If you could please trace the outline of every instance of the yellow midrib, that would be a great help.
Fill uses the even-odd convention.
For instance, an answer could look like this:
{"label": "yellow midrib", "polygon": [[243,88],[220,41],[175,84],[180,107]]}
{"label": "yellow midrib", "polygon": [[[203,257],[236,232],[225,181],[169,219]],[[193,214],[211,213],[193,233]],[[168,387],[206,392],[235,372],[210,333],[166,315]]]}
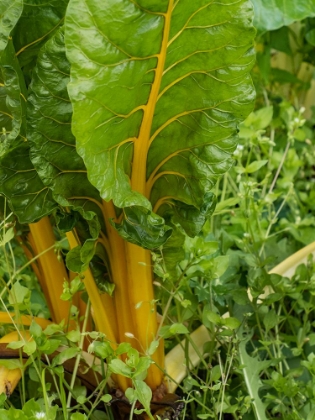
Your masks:
{"label": "yellow midrib", "polygon": [[133,190],[145,195],[146,179],[146,174],[147,156],[149,148],[149,144],[151,128],[156,104],[161,84],[166,58],[167,48],[170,30],[171,18],[174,0],[170,0],[167,12],[164,15],[165,21],[161,48],[160,52],[157,56],[158,62],[155,71],[155,77],[147,104],[145,105],[143,118],[138,138],[135,140],[134,144],[133,167],[131,179],[131,187]]}

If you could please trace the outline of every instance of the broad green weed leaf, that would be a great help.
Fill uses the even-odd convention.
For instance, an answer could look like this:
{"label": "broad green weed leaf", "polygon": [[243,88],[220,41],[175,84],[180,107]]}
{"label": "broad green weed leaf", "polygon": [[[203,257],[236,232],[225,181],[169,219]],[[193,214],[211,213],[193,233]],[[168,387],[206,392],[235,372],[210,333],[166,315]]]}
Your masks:
{"label": "broad green weed leaf", "polygon": [[106,394],[101,397],[101,401],[105,402],[103,403],[108,403],[112,400],[112,396],[110,394]]}
{"label": "broad green weed leaf", "polygon": [[250,127],[254,130],[260,130],[264,129],[269,126],[272,120],[273,114],[273,106],[268,106],[266,107],[260,108],[260,109],[256,111],[251,113],[241,125],[241,130],[242,132],[242,127]]}
{"label": "broad green weed leaf", "polygon": [[159,346],[159,341],[157,340],[155,340],[151,342],[149,347],[147,351],[147,354],[150,355],[154,354],[157,349]]}
{"label": "broad green weed leaf", "polygon": [[11,292],[9,296],[9,301],[12,305],[17,304],[22,304],[27,298],[28,300],[30,296],[30,292],[29,288],[22,286],[18,281],[13,284],[13,285],[11,289]]}
{"label": "broad green weed leaf", "polygon": [[76,356],[80,352],[80,348],[76,347],[70,347],[72,348],[67,348],[58,354],[53,360],[53,366],[61,365],[62,364],[67,360],[71,359]]}
{"label": "broad green weed leaf", "polygon": [[[141,357],[136,367],[136,373],[134,374],[134,378],[140,379],[145,379],[147,371],[152,363],[151,359],[147,357]],[[143,375],[143,378],[142,377]]]}
{"label": "broad green weed leaf", "polygon": [[11,370],[12,369],[16,369],[18,368],[23,369],[24,367],[24,363],[21,361],[17,359],[6,360],[2,359],[4,360],[0,360],[0,366],[3,366]]}
{"label": "broad green weed leaf", "polygon": [[266,332],[275,327],[279,322],[279,318],[277,314],[274,309],[270,309],[266,314],[263,319],[263,323],[265,327]]}
{"label": "broad green weed leaf", "polygon": [[11,241],[14,237],[14,229],[12,228],[8,228],[10,229],[6,230],[3,236],[2,240],[0,240],[0,246],[4,246],[7,243]]}
{"label": "broad green weed leaf", "polygon": [[239,320],[233,317],[229,317],[229,318],[224,319],[223,324],[229,329],[233,330],[239,328],[241,324]]}
{"label": "broad green weed leaf", "polygon": [[223,322],[221,322],[221,317],[216,313],[210,310],[204,309],[203,316],[209,321],[214,324],[219,325]]}
{"label": "broad green weed leaf", "polygon": [[35,322],[33,320],[30,326],[30,331],[31,335],[33,335],[35,337],[40,337],[42,334],[42,328]]}
{"label": "broad green weed leaf", "polygon": [[69,341],[74,342],[78,342],[80,341],[80,337],[81,337],[80,331],[76,330],[71,330],[73,331],[69,331],[66,336]]}
{"label": "broad green weed leaf", "polygon": [[109,342],[105,341],[105,342],[94,341],[89,347],[89,352],[93,353],[94,352],[96,356],[101,357],[99,358],[105,359],[109,356],[113,354],[113,350]]}
{"label": "broad green weed leaf", "polygon": [[0,416],[1,420],[28,420],[28,417],[24,414],[22,410],[16,409],[14,407],[10,407],[8,410],[4,409],[1,409],[0,412]]}
{"label": "broad green weed leaf", "polygon": [[170,326],[163,326],[160,330],[159,335],[164,338],[168,338],[174,335],[179,334],[188,334],[189,332],[187,328],[182,324],[178,323],[175,323]]}
{"label": "broad green weed leaf", "polygon": [[19,349],[19,348],[23,347],[23,346],[25,343],[26,342],[21,340],[19,341],[15,341],[8,343],[7,348],[15,349]]}
{"label": "broad green weed leaf", "polygon": [[133,382],[135,387],[137,398],[143,406],[146,412],[150,412],[150,404],[152,397],[152,391],[148,385],[144,382],[139,380],[134,380]]}
{"label": "broad green weed leaf", "polygon": [[222,373],[220,365],[215,365],[211,370],[211,377],[210,375],[211,381],[215,382],[219,380],[221,377]]}
{"label": "broad green weed leaf", "polygon": [[87,420],[87,418],[85,414],[77,413],[75,413],[71,415],[71,420]]}
{"label": "broad green weed leaf", "polygon": [[223,275],[228,268],[230,263],[230,257],[228,256],[219,256],[209,261],[212,263],[211,272],[214,278],[218,278]]}
{"label": "broad green weed leaf", "polygon": [[36,349],[36,343],[35,341],[32,341],[28,342],[24,345],[23,350],[26,354],[30,356],[31,355],[34,353],[35,353]]}
{"label": "broad green weed leaf", "polygon": [[222,211],[225,210],[230,207],[233,207],[240,202],[240,198],[236,197],[234,197],[222,201],[217,204],[215,209],[215,213],[213,214],[218,214]]}
{"label": "broad green weed leaf", "polygon": [[[213,198],[210,191],[218,177],[230,167],[232,154],[235,148],[237,124],[248,115],[254,98],[252,84],[248,73],[254,62],[252,44],[254,33],[250,23],[252,12],[250,2],[243,0],[232,4],[228,1],[212,2],[181,0],[127,2],[120,0],[112,0],[105,3],[99,0],[70,0],[66,21],[66,41],[67,55],[71,65],[71,80],[68,88],[73,107],[73,131],[77,140],[77,149],[87,168],[91,183],[96,186],[104,200],[112,200],[120,208],[140,207],[164,216],[173,215],[189,234],[195,235],[213,209]],[[137,243],[134,232],[127,228],[128,240]]]}
{"label": "broad green weed leaf", "polygon": [[253,173],[257,171],[267,164],[268,162],[268,160],[262,160],[258,161],[255,161],[249,164],[245,169],[245,173]]}
{"label": "broad green weed leaf", "polygon": [[109,364],[109,368],[113,373],[120,374],[122,375],[130,378],[132,375],[132,369],[123,362],[122,360],[118,359],[113,359]]}

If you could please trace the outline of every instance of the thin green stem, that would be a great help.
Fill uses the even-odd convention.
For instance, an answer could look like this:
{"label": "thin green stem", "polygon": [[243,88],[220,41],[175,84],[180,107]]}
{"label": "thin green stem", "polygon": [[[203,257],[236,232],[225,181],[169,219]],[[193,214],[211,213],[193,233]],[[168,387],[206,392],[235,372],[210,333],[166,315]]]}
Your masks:
{"label": "thin green stem", "polygon": [[[85,337],[84,333],[86,332],[87,324],[91,306],[90,301],[89,299],[86,306],[85,316],[82,328],[79,346],[79,347],[82,352]],[[70,384],[70,388],[73,389],[75,382],[81,358],[81,353],[80,351],[76,357],[76,358],[74,367]],[[70,408],[71,404],[71,393],[68,393],[67,407]]]}

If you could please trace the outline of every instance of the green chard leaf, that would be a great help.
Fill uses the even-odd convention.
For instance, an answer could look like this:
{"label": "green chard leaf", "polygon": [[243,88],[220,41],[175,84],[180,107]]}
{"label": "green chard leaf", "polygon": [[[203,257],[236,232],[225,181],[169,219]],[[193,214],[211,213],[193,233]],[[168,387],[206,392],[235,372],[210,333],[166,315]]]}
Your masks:
{"label": "green chard leaf", "polygon": [[259,32],[272,31],[284,26],[288,26],[295,21],[303,19],[307,17],[315,17],[315,0],[299,0],[298,2],[295,0],[276,0],[272,1],[258,0],[251,0],[254,6],[255,14],[254,24]]}
{"label": "green chard leaf", "polygon": [[201,0],[158,1],[146,0],[128,2],[121,0],[70,0],[65,24],[67,56],[71,64],[71,79],[68,89],[74,112],[72,122],[78,152],[85,162],[90,182],[97,188],[105,201],[113,200],[116,207],[124,209],[121,225],[116,227],[128,241],[154,249],[169,237],[168,228],[151,212],[180,224],[189,235],[196,235],[213,210],[215,200],[210,191],[220,175],[229,169],[232,162],[231,157],[236,145],[238,124],[247,117],[253,106],[254,92],[249,72],[255,60],[252,45],[255,32],[251,24],[252,8],[249,1],[243,0],[233,3],[227,0],[212,2]]}
{"label": "green chard leaf", "polygon": [[18,58],[21,66],[28,79],[31,77],[31,70],[35,65],[38,53],[40,49],[54,33],[59,27],[63,25],[66,9],[68,4],[68,0],[51,0],[48,2],[43,2],[36,0],[29,0],[24,2],[23,3],[23,10],[21,16],[16,25],[13,35],[13,40]]}
{"label": "green chard leaf", "polygon": [[[88,181],[86,168],[82,159],[76,152],[75,139],[71,131],[72,107],[66,88],[70,78],[70,65],[65,54],[63,27],[60,28],[40,50],[29,89],[27,130],[28,138],[31,146],[30,153],[31,159],[38,174],[45,186],[48,187],[57,203],[61,206],[58,214],[59,228],[65,231],[69,231],[75,227],[83,245],[71,250],[67,255],[67,264],[69,269],[76,272],[85,271],[95,252],[95,246],[101,227],[104,234],[106,233],[103,214],[102,203],[99,193]],[[101,258],[107,266],[108,258],[101,253]],[[62,207],[72,209],[71,213],[62,211]]]}
{"label": "green chard leaf", "polygon": [[33,72],[33,76],[28,99],[28,121],[27,130],[28,138],[31,144],[31,159],[43,183],[52,190],[54,198],[61,206],[69,206],[79,209],[84,207],[86,212],[90,210],[96,212],[101,202],[98,191],[88,182],[85,166],[80,156],[76,153],[75,144],[75,139],[71,131],[72,108],[67,91],[67,85],[69,81],[70,65],[65,55],[63,28],[61,28],[43,47],[39,53],[36,66]]}
{"label": "green chard leaf", "polygon": [[0,57],[3,50],[4,50],[8,42],[10,34],[12,30],[16,24],[21,15],[23,8],[23,0],[1,0],[0,7]]}
{"label": "green chard leaf", "polygon": [[0,64],[1,68],[0,83],[0,129],[2,130],[0,156],[0,192],[8,198],[9,204],[22,223],[30,223],[52,212],[57,206],[50,191],[41,181],[30,159],[30,146],[27,141],[26,128],[26,109],[27,93],[25,85],[29,83],[39,49],[53,34],[63,22],[68,1],[62,0],[54,0],[40,5],[37,0],[31,0],[25,3],[21,0],[10,1],[4,0],[0,6],[0,51],[8,43],[2,55]]}
{"label": "green chard leaf", "polygon": [[0,193],[4,194],[8,199],[10,207],[16,214],[21,222],[30,222],[41,216],[49,213],[54,207],[54,203],[48,189],[44,187],[35,170],[29,158],[29,145],[26,138],[26,121],[25,117],[26,111],[26,99],[27,95],[23,76],[21,72],[12,41],[11,39],[7,45],[1,56],[0,63],[0,122],[2,130],[0,149]]}

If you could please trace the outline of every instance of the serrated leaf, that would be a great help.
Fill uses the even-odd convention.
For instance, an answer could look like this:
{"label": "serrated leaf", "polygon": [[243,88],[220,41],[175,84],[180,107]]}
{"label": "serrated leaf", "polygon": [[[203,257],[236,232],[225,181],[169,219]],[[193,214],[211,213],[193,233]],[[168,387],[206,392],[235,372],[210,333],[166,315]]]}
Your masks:
{"label": "serrated leaf", "polygon": [[265,411],[267,406],[261,399],[259,395],[259,391],[262,386],[262,383],[260,379],[261,370],[262,371],[270,366],[271,362],[267,360],[263,361],[259,361],[258,357],[254,358],[247,353],[246,346],[251,337],[250,335],[244,340],[243,334],[243,330],[242,328],[238,331],[237,335],[241,341],[239,345],[239,360],[242,367],[245,383],[247,391],[251,398],[253,407],[255,414],[257,420],[267,420]]}

